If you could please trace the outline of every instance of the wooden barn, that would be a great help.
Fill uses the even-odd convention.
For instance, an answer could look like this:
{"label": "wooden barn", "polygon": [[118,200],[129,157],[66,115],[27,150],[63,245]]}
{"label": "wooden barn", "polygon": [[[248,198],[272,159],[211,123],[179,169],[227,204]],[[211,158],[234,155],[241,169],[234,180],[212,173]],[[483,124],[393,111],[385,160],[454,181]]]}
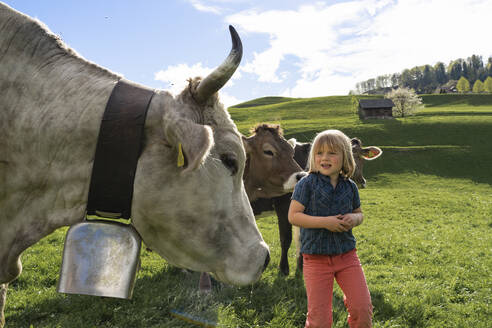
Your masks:
{"label": "wooden barn", "polygon": [[393,118],[392,113],[392,108],[395,106],[391,99],[359,99],[359,115],[360,119],[377,118]]}

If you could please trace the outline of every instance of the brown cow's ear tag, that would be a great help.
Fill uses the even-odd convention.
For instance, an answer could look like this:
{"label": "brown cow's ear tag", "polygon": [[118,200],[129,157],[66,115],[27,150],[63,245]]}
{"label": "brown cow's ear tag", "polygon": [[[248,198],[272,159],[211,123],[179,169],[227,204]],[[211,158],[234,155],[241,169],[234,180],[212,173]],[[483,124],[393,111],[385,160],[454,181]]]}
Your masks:
{"label": "brown cow's ear tag", "polygon": [[178,154],[177,163],[177,167],[183,167],[185,163],[184,157],[182,149],[182,145],[183,144],[179,143],[178,148]]}

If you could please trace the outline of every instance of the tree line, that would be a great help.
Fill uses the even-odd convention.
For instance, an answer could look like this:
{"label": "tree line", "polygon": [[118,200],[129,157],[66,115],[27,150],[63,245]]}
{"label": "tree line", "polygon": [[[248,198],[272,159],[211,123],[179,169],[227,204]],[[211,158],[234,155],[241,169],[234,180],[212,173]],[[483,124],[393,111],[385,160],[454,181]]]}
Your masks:
{"label": "tree line", "polygon": [[465,60],[460,58],[452,61],[446,66],[443,62],[439,62],[434,65],[424,65],[404,70],[400,73],[383,75],[360,82],[356,83],[356,90],[350,92],[358,94],[369,93],[376,90],[393,89],[400,87],[404,87],[413,89],[419,94],[433,93],[439,87],[444,85],[452,80],[456,81],[465,79],[469,84],[467,92],[474,87],[477,81],[483,85],[477,89],[488,92],[492,92],[492,90],[485,89],[486,81],[489,76],[492,80],[492,56],[488,58],[487,63],[482,60],[482,56],[473,55]]}

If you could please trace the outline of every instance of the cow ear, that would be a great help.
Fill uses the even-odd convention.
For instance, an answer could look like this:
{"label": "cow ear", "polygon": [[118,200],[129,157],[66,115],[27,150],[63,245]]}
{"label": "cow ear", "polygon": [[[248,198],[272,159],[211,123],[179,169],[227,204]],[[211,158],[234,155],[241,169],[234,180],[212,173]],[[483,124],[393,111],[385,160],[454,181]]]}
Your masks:
{"label": "cow ear", "polygon": [[242,139],[243,145],[245,149],[246,154],[250,154],[252,150],[251,145],[250,147],[251,138],[253,137],[246,138],[248,137],[242,136]]}
{"label": "cow ear", "polygon": [[362,157],[367,160],[373,160],[377,158],[382,154],[382,150],[380,148],[373,146],[369,146],[371,147],[366,147],[362,148]]}
{"label": "cow ear", "polygon": [[[198,168],[204,161],[208,155],[213,145],[213,134],[212,130],[209,126],[198,124],[186,118],[178,118],[169,123],[169,120],[165,120],[164,127],[164,131],[167,142],[171,144],[176,149],[177,159],[177,166],[181,166],[180,163],[182,159],[186,165],[182,173],[185,174]],[[184,154],[184,158],[178,158]]]}

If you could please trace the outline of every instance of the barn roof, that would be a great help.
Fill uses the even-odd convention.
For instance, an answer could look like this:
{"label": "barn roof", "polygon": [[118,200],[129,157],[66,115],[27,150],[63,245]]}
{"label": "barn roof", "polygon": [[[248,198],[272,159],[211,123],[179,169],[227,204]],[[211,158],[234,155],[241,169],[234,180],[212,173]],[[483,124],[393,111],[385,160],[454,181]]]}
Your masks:
{"label": "barn roof", "polygon": [[359,104],[362,108],[366,109],[377,108],[390,108],[394,107],[394,104],[391,99],[359,99]]}

